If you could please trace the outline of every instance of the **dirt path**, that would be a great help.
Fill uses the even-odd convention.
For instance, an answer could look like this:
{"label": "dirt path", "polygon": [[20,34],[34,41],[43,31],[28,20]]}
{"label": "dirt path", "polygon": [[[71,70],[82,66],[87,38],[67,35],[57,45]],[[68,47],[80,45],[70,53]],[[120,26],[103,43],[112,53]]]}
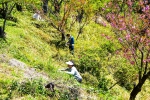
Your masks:
{"label": "dirt path", "polygon": [[18,69],[23,71],[23,77],[27,79],[31,79],[42,78],[47,81],[50,80],[48,76],[49,75],[47,75],[44,73],[36,71],[36,69],[34,68],[32,68],[28,66],[24,63],[16,59],[10,59],[8,62],[9,65],[13,67],[17,67]]}
{"label": "dirt path", "polygon": [[[17,70],[15,71],[20,70],[21,71],[23,75],[22,75],[24,79],[34,79],[41,78],[47,81],[48,81],[51,79],[47,76],[49,75],[47,75],[43,72],[39,72],[35,70],[37,69],[33,68],[32,68],[28,66],[24,63],[16,59],[7,57],[5,54],[0,54],[0,63],[4,63],[8,65],[13,68],[17,68],[13,70]],[[1,73],[3,71],[1,70],[5,70],[0,68]]]}

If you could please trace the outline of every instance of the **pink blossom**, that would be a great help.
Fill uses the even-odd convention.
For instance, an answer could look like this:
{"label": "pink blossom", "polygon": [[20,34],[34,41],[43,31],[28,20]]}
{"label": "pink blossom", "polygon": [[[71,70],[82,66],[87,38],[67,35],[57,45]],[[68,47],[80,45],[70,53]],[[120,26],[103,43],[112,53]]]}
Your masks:
{"label": "pink blossom", "polygon": [[102,8],[103,12],[105,9],[106,8]]}
{"label": "pink blossom", "polygon": [[141,42],[145,41],[144,40],[141,36],[140,41]]}
{"label": "pink blossom", "polygon": [[101,34],[101,36],[105,36],[105,34]]}
{"label": "pink blossom", "polygon": [[146,62],[150,62],[150,58],[146,60],[148,61]]}
{"label": "pink blossom", "polygon": [[132,4],[131,0],[128,0],[127,4],[128,4],[131,8]]}
{"label": "pink blossom", "polygon": [[131,53],[135,54],[135,48],[132,48],[133,52]]}
{"label": "pink blossom", "polygon": [[115,28],[117,28],[116,24],[115,23],[111,23],[111,26]]}
{"label": "pink blossom", "polygon": [[102,24],[105,28],[106,27],[106,23],[104,22],[102,22]]}
{"label": "pink blossom", "polygon": [[130,34],[127,34],[126,36],[126,40],[129,40],[130,38]]}
{"label": "pink blossom", "polygon": [[144,63],[146,63],[146,60],[143,60]]}
{"label": "pink blossom", "polygon": [[142,3],[147,4],[148,2],[148,0],[143,0],[144,2]]}
{"label": "pink blossom", "polygon": [[145,18],[145,15],[140,15],[141,20],[142,19]]}
{"label": "pink blossom", "polygon": [[122,31],[120,30],[125,30],[126,28],[127,27],[123,27],[118,30]]}
{"label": "pink blossom", "polygon": [[136,35],[132,38],[135,40],[138,40],[139,38],[140,37]]}
{"label": "pink blossom", "polygon": [[118,50],[114,53],[119,54],[119,50]]}
{"label": "pink blossom", "polygon": [[123,42],[123,39],[122,38],[118,38],[119,41],[122,42]]}
{"label": "pink blossom", "polygon": [[150,30],[148,29],[147,28],[146,33],[150,33]]}
{"label": "pink blossom", "polygon": [[129,62],[133,65],[136,63],[133,61]]}
{"label": "pink blossom", "polygon": [[145,62],[143,63],[150,62],[150,59],[146,59],[142,61]]}
{"label": "pink blossom", "polygon": [[106,37],[109,41],[111,38],[110,36],[106,36]]}
{"label": "pink blossom", "polygon": [[142,5],[143,5],[143,2],[144,1],[140,0],[139,4]]}
{"label": "pink blossom", "polygon": [[115,17],[113,13],[111,16],[112,19],[115,19]]}
{"label": "pink blossom", "polygon": [[127,24],[123,23],[122,22],[121,27],[119,30],[125,30],[126,29],[126,25]]}
{"label": "pink blossom", "polygon": [[149,11],[150,8],[149,5],[146,5],[146,7],[143,7],[142,11],[145,12]]}
{"label": "pink blossom", "polygon": [[147,40],[147,43],[150,43],[150,40]]}
{"label": "pink blossom", "polygon": [[144,13],[146,10],[144,6],[142,10]]}
{"label": "pink blossom", "polygon": [[135,29],[135,26],[132,26],[132,29]]}
{"label": "pink blossom", "polygon": [[145,9],[147,12],[150,8],[149,5],[146,5]]}
{"label": "pink blossom", "polygon": [[122,18],[121,20],[120,18],[119,22],[123,22]]}
{"label": "pink blossom", "polygon": [[131,59],[131,55],[127,54],[126,57],[129,61]]}
{"label": "pink blossom", "polygon": [[106,17],[107,20],[110,20],[110,14],[107,14]]}

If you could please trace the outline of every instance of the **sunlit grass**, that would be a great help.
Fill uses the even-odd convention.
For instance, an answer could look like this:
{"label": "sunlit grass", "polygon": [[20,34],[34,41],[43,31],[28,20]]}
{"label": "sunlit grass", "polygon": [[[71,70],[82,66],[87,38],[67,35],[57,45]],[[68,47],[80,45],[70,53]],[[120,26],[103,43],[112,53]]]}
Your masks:
{"label": "sunlit grass", "polygon": [[[99,98],[97,99],[122,100],[127,100],[129,97],[129,93],[123,88],[117,85],[111,90],[104,95],[100,90],[96,90],[99,91],[94,94],[95,88],[89,85],[81,84],[77,83],[75,79],[63,72],[58,71],[59,68],[65,68],[68,66],[64,63],[69,60],[74,60],[77,65],[79,65],[80,56],[92,56],[95,62],[101,62],[102,67],[101,72],[105,73],[107,79],[111,79],[112,83],[115,83],[113,76],[108,73],[107,67],[111,65],[116,65],[120,62],[127,63],[119,57],[114,56],[108,61],[109,56],[107,50],[109,47],[111,52],[113,52],[120,47],[117,41],[118,40],[114,40],[115,36],[113,34],[112,30],[108,27],[104,27],[94,23],[95,22],[91,22],[86,26],[84,28],[83,32],[76,41],[78,30],[76,27],[79,27],[77,23],[73,26],[73,30],[69,33],[74,36],[75,40],[75,54],[73,57],[69,52],[68,47],[60,48],[56,48],[55,43],[51,44],[52,39],[57,42],[61,40],[61,35],[56,30],[49,26],[47,26],[47,22],[42,22],[36,21],[32,19],[32,14],[26,11],[21,13],[17,12],[13,15],[18,18],[18,22],[16,23],[7,20],[6,27],[6,41],[0,39],[0,54],[8,54],[6,55],[12,58],[15,58],[24,62],[29,66],[38,70],[36,71],[47,73],[51,80],[50,81],[58,83],[69,86],[76,85],[85,89],[84,94],[86,96],[90,94]],[[8,85],[13,79],[17,80],[22,77],[22,73],[20,70],[7,66],[0,66],[3,71],[0,74],[0,81],[5,81]],[[15,100],[19,99],[24,100],[35,100],[39,99],[43,100],[47,100],[47,98],[43,96],[38,96],[34,97],[31,95],[21,97],[13,98]],[[149,88],[144,87],[145,90],[142,92],[138,98],[145,100],[149,97]],[[36,28],[35,23],[41,25],[41,28]],[[112,39],[105,39],[109,35]],[[113,73],[115,69],[112,68],[111,71]],[[2,24],[2,20],[0,18],[0,24]],[[87,91],[93,91],[89,93]],[[146,84],[149,87],[148,83]],[[6,90],[1,90],[4,91]]]}

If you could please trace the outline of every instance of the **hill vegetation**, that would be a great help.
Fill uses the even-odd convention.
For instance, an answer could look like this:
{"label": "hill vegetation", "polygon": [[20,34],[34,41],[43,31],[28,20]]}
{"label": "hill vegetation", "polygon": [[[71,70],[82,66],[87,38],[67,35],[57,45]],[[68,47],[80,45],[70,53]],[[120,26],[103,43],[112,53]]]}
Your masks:
{"label": "hill vegetation", "polygon": [[[5,30],[5,37],[0,38],[0,100],[6,100],[10,99],[17,100],[45,100],[49,99],[60,100],[68,100],[66,99],[77,100],[124,100],[129,99],[130,93],[134,87],[138,82],[137,75],[138,69],[122,56],[124,53],[119,51],[123,50],[122,46],[118,40],[114,30],[110,25],[111,21],[106,20],[104,16],[105,13],[100,10],[108,0],[99,2],[99,0],[96,0],[95,3],[90,0],[86,4],[84,0],[80,3],[76,2],[63,2],[60,6],[61,7],[60,11],[51,5],[55,2],[49,1],[49,6],[51,7],[54,14],[43,14],[42,16],[43,20],[36,20],[31,17],[34,13],[34,6],[37,9],[41,9],[40,7],[41,2],[36,2],[33,6],[30,1],[25,1],[29,3],[22,3],[22,13],[15,8],[12,10],[11,15],[18,20],[15,22],[7,19]],[[74,61],[75,65],[81,74],[83,78],[83,82],[81,84],[77,82],[70,76],[64,73],[58,71],[58,69],[67,67],[66,66],[65,62],[70,60]],[[137,100],[150,100],[150,89],[149,91],[150,83],[147,79],[144,85],[143,84],[142,90],[136,97]],[[75,39],[75,52],[74,56],[70,54],[67,46],[65,45],[67,40],[62,36],[70,32]],[[82,7],[85,12],[82,21],[75,20],[77,13],[79,16],[82,12],[75,12],[81,9]],[[55,92],[45,89],[45,85],[51,82],[53,82],[55,86]],[[2,26],[5,19],[0,18],[0,26]],[[100,24],[96,21],[99,17],[101,19]],[[12,60],[19,64],[16,65],[12,64]],[[74,8],[69,9],[72,5]],[[90,8],[86,7],[90,5]],[[63,9],[66,7],[67,10]],[[100,12],[96,15],[94,14]]]}

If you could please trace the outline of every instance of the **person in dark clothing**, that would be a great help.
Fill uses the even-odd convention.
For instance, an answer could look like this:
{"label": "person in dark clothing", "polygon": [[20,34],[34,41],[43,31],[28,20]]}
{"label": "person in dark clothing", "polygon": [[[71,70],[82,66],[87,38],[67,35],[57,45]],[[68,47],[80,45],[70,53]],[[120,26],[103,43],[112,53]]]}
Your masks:
{"label": "person in dark clothing", "polygon": [[68,39],[67,45],[69,46],[70,53],[73,55],[74,55],[74,37],[69,34],[66,35]]}

